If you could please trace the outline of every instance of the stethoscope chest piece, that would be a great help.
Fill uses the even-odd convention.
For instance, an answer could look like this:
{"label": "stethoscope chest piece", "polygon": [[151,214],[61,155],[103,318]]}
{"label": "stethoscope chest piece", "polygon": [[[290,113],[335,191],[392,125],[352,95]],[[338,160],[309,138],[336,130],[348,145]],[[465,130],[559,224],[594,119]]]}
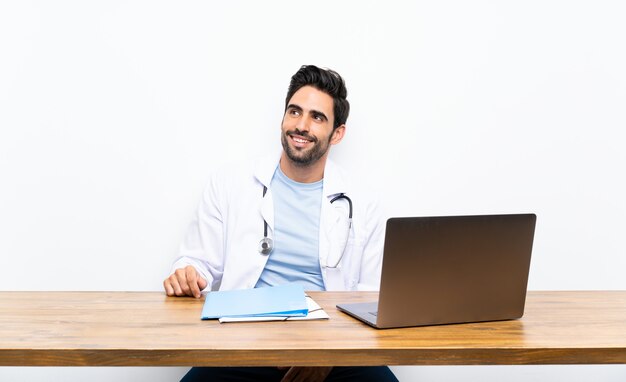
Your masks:
{"label": "stethoscope chest piece", "polygon": [[264,238],[260,240],[258,248],[259,253],[263,254],[264,255],[269,255],[270,253],[273,249],[273,241],[272,239],[268,237],[264,237]]}

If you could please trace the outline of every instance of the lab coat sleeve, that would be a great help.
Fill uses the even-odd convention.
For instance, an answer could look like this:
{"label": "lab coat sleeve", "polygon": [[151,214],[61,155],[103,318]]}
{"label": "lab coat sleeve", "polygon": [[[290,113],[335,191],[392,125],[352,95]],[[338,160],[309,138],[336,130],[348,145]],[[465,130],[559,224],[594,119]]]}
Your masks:
{"label": "lab coat sleeve", "polygon": [[213,175],[203,193],[201,201],[196,213],[188,229],[179,251],[179,255],[172,267],[172,272],[177,269],[192,265],[207,282],[207,290],[213,289],[221,280],[223,269],[224,237],[223,215],[225,208],[225,204],[221,187],[222,183],[217,175]]}
{"label": "lab coat sleeve", "polygon": [[365,212],[365,223],[364,228],[366,232],[365,237],[367,238],[364,244],[363,253],[357,290],[368,291],[379,290],[382,264],[383,249],[384,245],[385,224],[378,201],[374,200],[367,204]]}

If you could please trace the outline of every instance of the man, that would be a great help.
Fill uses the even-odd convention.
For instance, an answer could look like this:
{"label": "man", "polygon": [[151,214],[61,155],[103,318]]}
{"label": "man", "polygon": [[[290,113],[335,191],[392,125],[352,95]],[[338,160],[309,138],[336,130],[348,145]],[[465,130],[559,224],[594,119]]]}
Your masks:
{"label": "man", "polygon": [[[383,242],[383,222],[376,205],[359,191],[352,189],[344,176],[328,157],[330,146],[340,143],[345,135],[349,106],[345,84],[337,72],[304,65],[292,76],[286,99],[281,131],[282,150],[279,157],[266,158],[249,165],[243,164],[233,166],[213,174],[205,191],[197,214],[190,227],[180,250],[180,256],[173,265],[173,273],[163,282],[167,295],[201,297],[201,290],[219,290],[242,289],[296,282],[302,284],[306,290],[374,290],[379,287]],[[182,381],[226,381],[230,380],[275,381],[397,381],[387,367],[330,368],[293,367],[289,368],[193,368]]]}

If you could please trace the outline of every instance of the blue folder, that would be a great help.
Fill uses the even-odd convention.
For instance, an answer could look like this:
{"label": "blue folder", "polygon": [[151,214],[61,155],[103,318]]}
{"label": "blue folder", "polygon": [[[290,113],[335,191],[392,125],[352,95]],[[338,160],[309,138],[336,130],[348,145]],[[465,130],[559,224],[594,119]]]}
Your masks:
{"label": "blue folder", "polygon": [[287,285],[240,290],[219,291],[209,292],[206,297],[201,316],[203,320],[220,318],[225,317],[248,317],[271,316],[290,316],[299,317],[308,315],[308,309],[303,287],[297,284],[285,284]]}

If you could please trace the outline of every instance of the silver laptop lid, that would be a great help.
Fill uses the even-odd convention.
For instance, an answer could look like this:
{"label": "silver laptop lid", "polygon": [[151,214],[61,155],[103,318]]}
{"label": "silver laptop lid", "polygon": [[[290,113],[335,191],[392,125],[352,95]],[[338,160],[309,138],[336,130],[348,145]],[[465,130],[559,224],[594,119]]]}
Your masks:
{"label": "silver laptop lid", "polygon": [[519,318],[523,315],[536,218],[534,214],[392,218],[387,221],[384,255],[376,326],[381,328],[499,320]]}

